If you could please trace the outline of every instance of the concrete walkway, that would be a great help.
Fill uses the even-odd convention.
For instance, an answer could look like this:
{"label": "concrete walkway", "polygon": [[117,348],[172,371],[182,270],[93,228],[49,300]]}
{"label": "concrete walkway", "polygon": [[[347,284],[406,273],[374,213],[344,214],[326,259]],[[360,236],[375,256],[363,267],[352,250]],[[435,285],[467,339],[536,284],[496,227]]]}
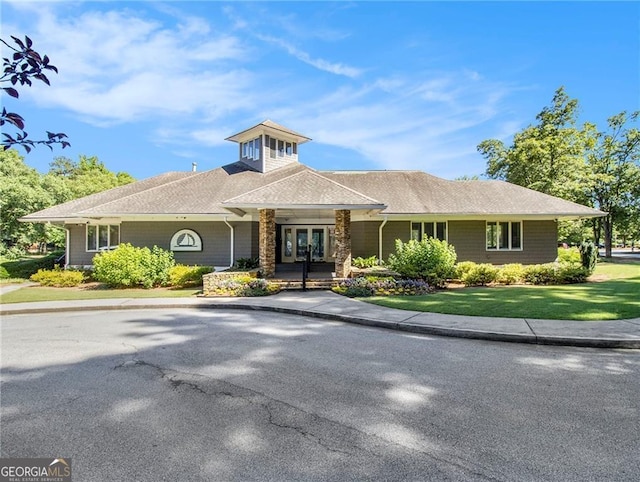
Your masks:
{"label": "concrete walkway", "polygon": [[0,315],[72,311],[179,308],[259,310],[286,313],[416,333],[500,341],[553,345],[563,345],[608,348],[640,348],[640,318],[630,320],[585,322],[581,321],[543,320],[515,318],[497,318],[451,315],[391,309],[344,297],[328,291],[310,291],[306,292],[282,292],[273,296],[250,298],[182,298],[118,299],[63,301],[7,304],[0,306]]}

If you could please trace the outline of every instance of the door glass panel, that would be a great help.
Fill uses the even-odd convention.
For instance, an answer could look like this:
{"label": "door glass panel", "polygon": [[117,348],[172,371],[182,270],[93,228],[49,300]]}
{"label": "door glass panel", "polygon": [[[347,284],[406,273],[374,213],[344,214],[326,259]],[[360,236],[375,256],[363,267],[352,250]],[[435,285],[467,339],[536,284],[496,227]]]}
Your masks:
{"label": "door glass panel", "polygon": [[292,229],[290,228],[286,228],[285,230],[284,241],[285,245],[284,246],[284,256],[287,257],[291,257],[292,255],[293,244],[292,237]]}
{"label": "door glass panel", "polygon": [[306,255],[308,244],[308,231],[305,227],[305,229],[296,229],[296,257],[305,257]]}
{"label": "door glass panel", "polygon": [[336,246],[335,231],[335,227],[333,226],[329,226],[331,227],[328,227],[330,258],[333,258],[332,259],[336,257]]}
{"label": "door glass panel", "polygon": [[320,228],[321,229],[312,229],[312,259],[319,260],[324,258],[324,229]]}

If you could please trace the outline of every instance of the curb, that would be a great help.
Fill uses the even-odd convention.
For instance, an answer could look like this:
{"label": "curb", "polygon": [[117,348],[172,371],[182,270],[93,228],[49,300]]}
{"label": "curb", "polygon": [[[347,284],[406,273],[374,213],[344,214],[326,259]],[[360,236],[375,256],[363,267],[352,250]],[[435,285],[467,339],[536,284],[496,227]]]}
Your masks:
{"label": "curb", "polygon": [[355,316],[320,312],[301,309],[262,305],[255,305],[236,303],[171,303],[173,304],[151,306],[146,304],[75,306],[56,308],[30,308],[11,310],[0,310],[0,316],[30,314],[37,314],[57,312],[106,311],[183,308],[204,309],[223,309],[249,311],[263,311],[304,316],[326,320],[337,321],[371,327],[421,334],[491,341],[558,346],[566,346],[598,348],[640,349],[640,338],[599,338],[508,333],[481,331],[466,329],[450,328],[405,322],[392,322]]}

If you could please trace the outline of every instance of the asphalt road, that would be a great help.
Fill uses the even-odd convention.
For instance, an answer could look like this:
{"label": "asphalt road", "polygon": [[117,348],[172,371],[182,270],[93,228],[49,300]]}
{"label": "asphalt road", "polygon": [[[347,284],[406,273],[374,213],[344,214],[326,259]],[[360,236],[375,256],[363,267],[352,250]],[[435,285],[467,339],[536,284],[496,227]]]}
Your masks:
{"label": "asphalt road", "polygon": [[640,480],[640,352],[536,346],[412,335],[276,313],[183,310],[128,311],[5,316],[2,321],[1,453],[3,457],[72,457],[75,481],[306,480],[548,480],[569,481]]}

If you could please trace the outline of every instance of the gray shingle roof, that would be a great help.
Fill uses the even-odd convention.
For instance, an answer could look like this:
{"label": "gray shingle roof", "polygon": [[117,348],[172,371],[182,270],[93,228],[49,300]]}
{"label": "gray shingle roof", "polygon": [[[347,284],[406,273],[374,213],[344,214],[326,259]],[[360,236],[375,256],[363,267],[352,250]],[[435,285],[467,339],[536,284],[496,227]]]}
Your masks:
{"label": "gray shingle roof", "polygon": [[247,207],[272,206],[290,207],[301,206],[314,206],[321,208],[325,206],[360,207],[366,207],[370,209],[384,209],[384,204],[372,198],[362,194],[333,180],[327,178],[312,170],[308,169],[242,194],[223,202],[224,206]]}
{"label": "gray shingle roof", "polygon": [[418,171],[317,171],[296,162],[266,173],[260,173],[239,162],[204,172],[171,172],[49,208],[22,218],[26,221],[42,221],[104,216],[182,214],[230,214],[226,207],[270,205],[294,206],[368,206],[375,210],[386,207],[381,213],[391,215],[433,215],[468,216],[523,215],[557,217],[585,217],[603,215],[600,211],[514,185],[498,181],[449,181]]}

